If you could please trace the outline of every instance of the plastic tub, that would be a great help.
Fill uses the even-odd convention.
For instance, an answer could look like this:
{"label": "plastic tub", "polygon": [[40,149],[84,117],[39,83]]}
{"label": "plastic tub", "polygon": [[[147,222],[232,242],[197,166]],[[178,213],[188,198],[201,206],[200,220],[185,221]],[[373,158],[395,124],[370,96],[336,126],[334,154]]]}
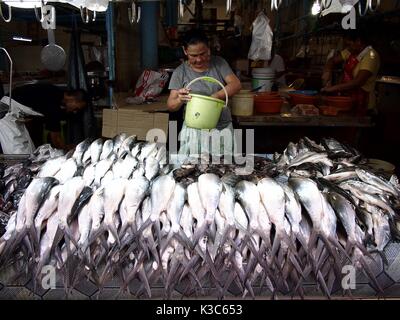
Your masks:
{"label": "plastic tub", "polygon": [[210,130],[216,128],[218,122],[223,108],[228,105],[228,96],[225,87],[217,80],[211,77],[200,77],[191,81],[186,87],[188,88],[196,81],[202,80],[210,82],[219,84],[225,92],[226,97],[226,101],[207,96],[196,94],[190,94],[192,98],[187,104],[185,114],[185,123],[188,127],[192,128],[201,129],[206,129]]}
{"label": "plastic tub", "polygon": [[303,104],[307,104],[316,105],[318,101],[318,97],[316,96],[300,94],[298,94],[290,92],[289,94],[291,102],[294,105]]}
{"label": "plastic tub", "polygon": [[393,174],[395,172],[396,166],[391,163],[378,159],[368,159],[367,165],[378,171],[383,171],[389,174]]}
{"label": "plastic tub", "polygon": [[242,90],[232,98],[232,115],[239,116],[249,116],[253,114],[254,108],[254,95],[249,91],[251,90]]}
{"label": "plastic tub", "polygon": [[280,113],[283,104],[283,100],[281,99],[271,99],[267,100],[255,101],[255,109],[257,113],[272,113],[272,114],[276,113]]}
{"label": "plastic tub", "polygon": [[260,87],[262,87],[257,91],[260,92],[267,92],[271,91],[273,83],[275,79],[275,73],[273,69],[269,68],[254,68],[252,72],[252,89],[254,90]]}

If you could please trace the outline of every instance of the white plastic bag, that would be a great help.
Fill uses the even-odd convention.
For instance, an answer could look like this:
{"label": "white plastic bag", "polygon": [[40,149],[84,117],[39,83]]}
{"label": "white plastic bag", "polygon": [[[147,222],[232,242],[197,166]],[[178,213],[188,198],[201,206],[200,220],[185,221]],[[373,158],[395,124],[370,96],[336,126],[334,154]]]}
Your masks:
{"label": "white plastic bag", "polygon": [[269,19],[262,11],[257,17],[253,23],[252,38],[252,42],[249,50],[248,57],[251,60],[257,61],[260,60],[270,60],[271,58],[272,41],[273,37],[273,32],[269,24]]}
{"label": "white plastic bag", "polygon": [[151,70],[144,70],[144,71],[139,78],[136,84],[134,95],[138,98],[134,100],[140,103],[145,101],[154,99],[156,97],[161,93],[167,82],[169,77],[168,72],[164,70],[159,71],[159,72]]}
{"label": "white plastic bag", "polygon": [[[10,111],[0,120],[0,143],[4,154],[31,154],[34,152],[35,148],[28,131],[23,122],[19,121],[20,115],[25,114],[39,116],[43,115],[34,111],[30,108],[18,103],[12,99]],[[4,104],[9,105],[9,97],[4,96],[0,101]]]}

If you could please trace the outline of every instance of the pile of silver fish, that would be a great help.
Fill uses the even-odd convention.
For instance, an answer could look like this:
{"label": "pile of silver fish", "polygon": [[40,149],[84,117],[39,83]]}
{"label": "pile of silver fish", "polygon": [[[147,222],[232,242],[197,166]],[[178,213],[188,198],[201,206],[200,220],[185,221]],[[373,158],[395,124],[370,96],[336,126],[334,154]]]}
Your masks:
{"label": "pile of silver fish", "polygon": [[321,145],[307,138],[288,145],[282,154],[275,154],[272,159],[256,158],[253,171],[246,175],[238,174],[240,166],[233,164],[213,164],[208,161],[194,163],[191,159],[180,165],[169,164],[166,146],[155,143],[138,141],[135,136],[120,134],[111,139],[84,140],[72,152],[49,157],[39,168],[35,177],[20,198],[17,210],[11,214],[0,242],[0,268],[12,267],[20,273],[32,275],[35,286],[39,286],[44,266],[53,265],[62,277],[66,293],[82,280],[89,279],[101,290],[112,278],[120,281],[120,293],[127,291],[138,296],[152,297],[152,287],[162,285],[168,298],[177,290],[185,296],[212,294],[221,299],[232,293],[256,297],[255,287],[273,296],[284,295],[305,296],[303,284],[311,279],[317,283],[321,293],[330,298],[333,292],[349,293],[340,287],[343,267],[350,265],[364,273],[377,291],[382,291],[371,266],[384,258],[383,251],[387,244],[400,238],[399,208],[400,204],[400,187],[397,177],[372,171],[358,151],[333,139],[323,139]]}
{"label": "pile of silver fish", "polygon": [[64,152],[60,150],[54,149],[48,144],[45,144],[36,149],[30,157],[20,157],[10,155],[10,158],[4,157],[3,162],[0,162],[0,234],[4,233],[3,229],[11,215],[16,212],[20,200],[24,192],[40,168],[48,159],[62,155]]}

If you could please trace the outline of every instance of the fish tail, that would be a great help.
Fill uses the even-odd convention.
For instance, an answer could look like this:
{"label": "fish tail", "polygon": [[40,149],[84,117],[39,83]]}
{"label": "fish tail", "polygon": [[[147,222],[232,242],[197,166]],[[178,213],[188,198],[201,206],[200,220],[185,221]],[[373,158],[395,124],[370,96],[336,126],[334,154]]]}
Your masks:
{"label": "fish tail", "polygon": [[137,235],[138,237],[142,235],[143,231],[153,223],[149,217],[140,227],[138,231],[137,230]]}
{"label": "fish tail", "polygon": [[179,228],[178,234],[175,235],[178,240],[179,241],[180,241],[182,245],[184,245],[185,248],[189,249],[193,247],[193,243],[192,242],[186,235],[181,228],[180,230]]}
{"label": "fish tail", "polygon": [[341,274],[341,268],[340,259],[336,251],[334,250],[336,249],[330,242],[328,238],[326,238],[326,236],[322,234],[319,234],[319,236],[324,243],[326,248],[331,256],[332,256],[334,260],[334,265],[333,263],[334,269],[335,269],[338,276],[339,278]]}
{"label": "fish tail", "polygon": [[114,223],[109,223],[111,224],[107,224],[107,228],[110,233],[111,231],[111,233],[117,242],[118,246],[120,246],[121,245],[120,240],[116,226],[115,227]]}
{"label": "fish tail", "polygon": [[208,230],[208,225],[206,222],[202,222],[204,223],[194,232],[193,237],[193,241],[191,249],[193,250],[196,245],[197,245],[201,238],[202,239],[206,234],[207,236]]}
{"label": "fish tail", "polygon": [[163,243],[163,245],[160,249],[160,256],[162,256],[169,245],[174,235],[173,234],[172,229],[168,234],[167,239],[161,243]]}
{"label": "fish tail", "polygon": [[118,238],[122,239],[124,237],[125,233],[128,229],[129,228],[131,228],[131,225],[127,223],[123,225],[118,233]]}
{"label": "fish tail", "polygon": [[145,268],[140,268],[138,274],[139,277],[142,282],[143,283],[146,290],[147,294],[150,300],[152,296],[151,291],[151,290],[148,279],[147,278],[146,273],[144,269]]}
{"label": "fish tail", "polygon": [[194,255],[187,264],[181,275],[179,279],[179,282],[181,282],[184,278],[194,267],[200,258],[200,256],[198,255]]}
{"label": "fish tail", "polygon": [[170,271],[168,273],[165,286],[165,293],[168,299],[169,298],[170,298],[173,288],[170,288],[173,282],[171,281],[174,279],[174,275],[175,276],[179,266],[179,264],[178,260],[174,257],[172,262],[171,263]]}
{"label": "fish tail", "polygon": [[276,232],[274,237],[273,244],[271,251],[271,263],[272,265],[275,261],[276,255],[280,247],[280,243],[281,239],[278,232]]}
{"label": "fish tail", "polygon": [[331,300],[331,294],[328,288],[324,278],[321,272],[319,271],[318,270],[317,277],[318,282],[322,287],[322,288],[329,300],[330,298]]}

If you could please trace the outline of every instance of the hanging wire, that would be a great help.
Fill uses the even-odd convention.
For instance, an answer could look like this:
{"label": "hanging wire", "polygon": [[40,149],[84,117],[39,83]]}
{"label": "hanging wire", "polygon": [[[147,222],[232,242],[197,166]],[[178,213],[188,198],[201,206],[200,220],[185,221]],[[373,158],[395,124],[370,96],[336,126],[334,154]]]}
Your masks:
{"label": "hanging wire", "polygon": [[4,51],[9,60],[10,64],[10,68],[9,73],[10,71],[9,84],[9,105],[11,111],[12,109],[12,85],[13,67],[13,62],[11,57],[6,49],[2,47],[0,47],[0,50]]}

